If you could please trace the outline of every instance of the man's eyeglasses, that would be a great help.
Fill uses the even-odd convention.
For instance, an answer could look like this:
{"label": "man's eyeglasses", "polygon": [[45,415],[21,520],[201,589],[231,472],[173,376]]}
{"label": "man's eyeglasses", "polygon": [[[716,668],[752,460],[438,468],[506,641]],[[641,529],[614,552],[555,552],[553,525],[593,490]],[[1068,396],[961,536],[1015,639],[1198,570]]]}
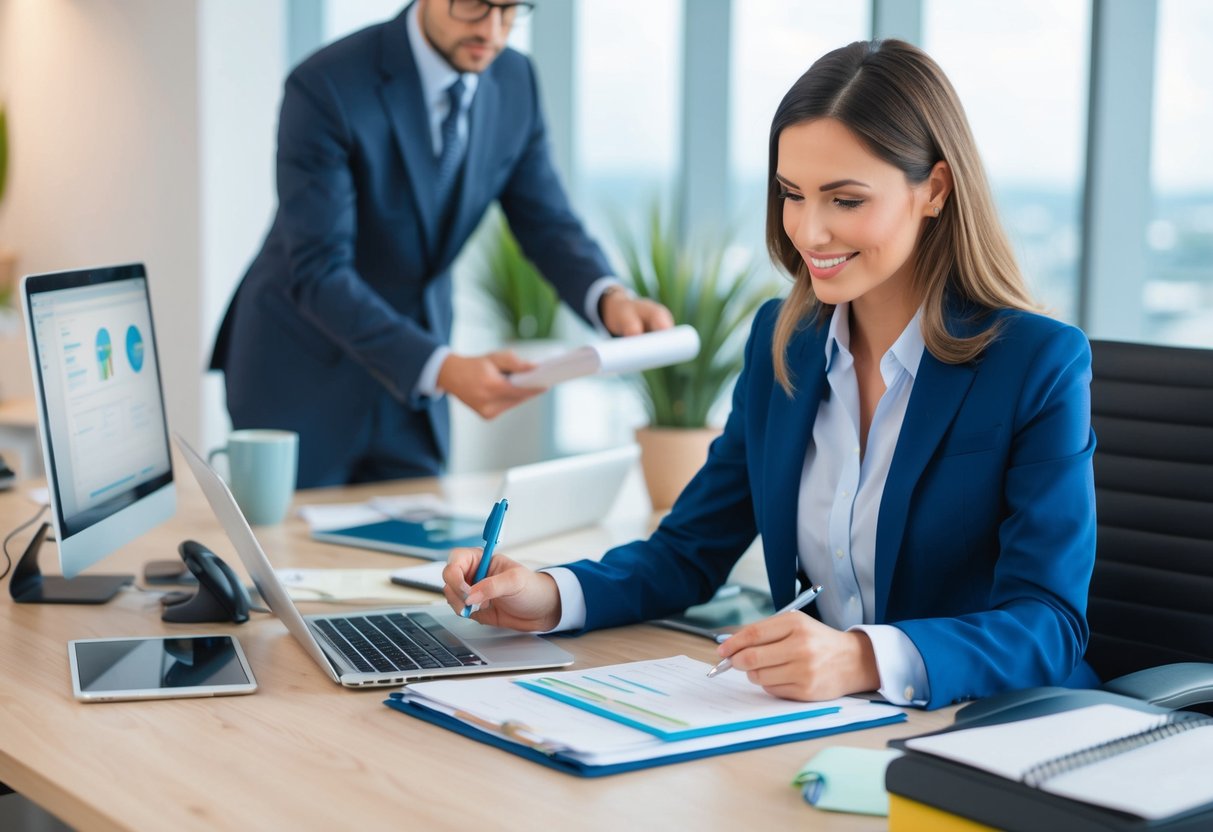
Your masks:
{"label": "man's eyeglasses", "polygon": [[479,22],[488,17],[495,9],[500,11],[503,24],[509,24],[518,18],[524,17],[533,10],[535,4],[527,2],[492,2],[492,0],[450,0],[450,14],[452,18],[465,22]]}

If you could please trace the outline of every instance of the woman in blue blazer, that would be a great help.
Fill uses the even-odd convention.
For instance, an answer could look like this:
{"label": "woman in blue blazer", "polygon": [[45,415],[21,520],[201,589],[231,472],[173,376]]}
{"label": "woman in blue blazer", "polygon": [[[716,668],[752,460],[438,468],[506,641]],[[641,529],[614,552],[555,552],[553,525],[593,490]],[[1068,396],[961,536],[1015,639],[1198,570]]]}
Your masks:
{"label": "woman in blue blazer", "polygon": [[877,689],[890,702],[933,708],[1022,686],[1096,683],[1082,659],[1088,638],[1085,610],[1095,548],[1089,348],[1083,332],[1036,313],[1000,224],[963,109],[939,66],[911,44],[891,40],[854,43],[823,57],[786,93],[771,128],[767,234],[769,252],[794,280],[788,298],[766,304],[755,318],[728,422],[701,469],[651,538],[614,549],[601,558],[535,573],[499,555],[488,578],[470,587],[480,550],[456,550],[444,574],[452,607],[479,603],[478,621],[530,630],[577,630],[619,625],[667,615],[709,599],[757,534],[762,537],[771,591],[777,607],[794,597],[798,577],[826,587],[810,616],[793,611],[744,627],[718,650],[774,696],[812,700]]}

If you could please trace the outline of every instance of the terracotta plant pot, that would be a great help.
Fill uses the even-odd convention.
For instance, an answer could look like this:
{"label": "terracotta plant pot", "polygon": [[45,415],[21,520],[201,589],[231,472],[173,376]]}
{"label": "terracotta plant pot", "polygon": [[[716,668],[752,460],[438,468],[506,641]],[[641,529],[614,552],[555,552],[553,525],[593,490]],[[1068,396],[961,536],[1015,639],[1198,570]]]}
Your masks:
{"label": "terracotta plant pot", "polygon": [[681,492],[706,461],[709,445],[721,433],[721,429],[713,428],[694,429],[645,427],[636,430],[636,439],[641,448],[642,469],[654,510],[663,510],[671,507]]}

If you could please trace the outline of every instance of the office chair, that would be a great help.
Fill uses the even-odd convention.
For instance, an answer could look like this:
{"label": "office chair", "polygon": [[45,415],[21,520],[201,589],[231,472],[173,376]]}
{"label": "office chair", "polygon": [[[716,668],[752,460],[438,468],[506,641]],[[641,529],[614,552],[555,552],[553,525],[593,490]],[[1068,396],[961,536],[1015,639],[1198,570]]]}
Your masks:
{"label": "office chair", "polygon": [[1213,701],[1213,351],[1092,340],[1092,422],[1097,442],[1093,460],[1097,510],[1097,549],[1088,602],[1089,642],[1085,657],[1104,684],[1094,692],[1048,687],[1006,692],[965,706],[956,720],[976,724],[1033,716],[1103,702],[1124,702],[1120,695],[1161,708],[1191,708],[1208,712]]}
{"label": "office chair", "polygon": [[1086,658],[1103,681],[1154,666],[1177,662],[1213,662],[1213,351],[1093,340],[1092,420],[1097,440],[1094,463],[1098,523],[1096,561],[1090,591],[1088,617],[1092,633]]}
{"label": "office chair", "polygon": [[1097,548],[1087,614],[1091,632],[1086,658],[1109,690],[1177,708],[1210,701],[1213,684],[1213,351],[1095,340],[1092,345],[1092,423],[1098,440],[1093,460],[1097,507]]}

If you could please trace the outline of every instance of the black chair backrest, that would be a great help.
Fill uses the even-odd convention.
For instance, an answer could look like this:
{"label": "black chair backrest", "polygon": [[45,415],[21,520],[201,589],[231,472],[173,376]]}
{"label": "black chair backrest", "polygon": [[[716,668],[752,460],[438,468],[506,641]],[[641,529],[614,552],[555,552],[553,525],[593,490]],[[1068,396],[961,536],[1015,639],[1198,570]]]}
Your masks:
{"label": "black chair backrest", "polygon": [[1094,464],[1098,520],[1097,554],[1089,601],[1089,620],[1092,633],[1086,658],[1103,681],[1159,664],[1186,661],[1213,661],[1213,351],[1093,340],[1092,419],[1097,441]]}

